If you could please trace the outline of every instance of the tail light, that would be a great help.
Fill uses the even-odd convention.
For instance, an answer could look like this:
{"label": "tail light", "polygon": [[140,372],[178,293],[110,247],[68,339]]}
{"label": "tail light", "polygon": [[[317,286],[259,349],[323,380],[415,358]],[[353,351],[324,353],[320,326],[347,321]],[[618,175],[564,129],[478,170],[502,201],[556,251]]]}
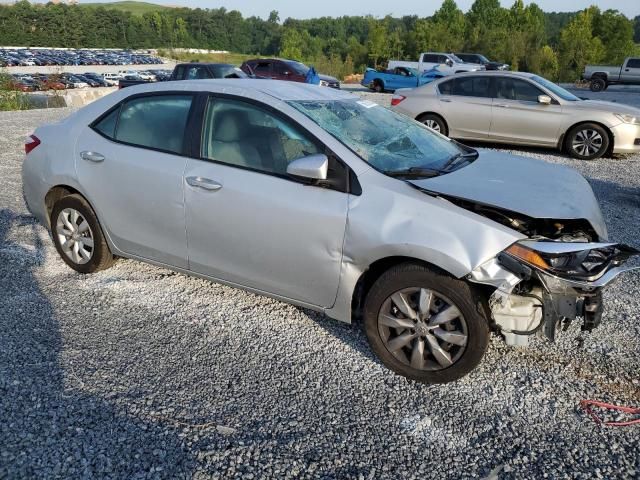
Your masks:
{"label": "tail light", "polygon": [[34,135],[30,135],[30,136],[26,138],[24,146],[25,150],[25,154],[28,154],[39,145],[41,144],[41,143],[40,139],[36,136]]}
{"label": "tail light", "polygon": [[392,97],[391,104],[392,106],[396,106],[406,99],[406,97],[401,95],[395,95]]}

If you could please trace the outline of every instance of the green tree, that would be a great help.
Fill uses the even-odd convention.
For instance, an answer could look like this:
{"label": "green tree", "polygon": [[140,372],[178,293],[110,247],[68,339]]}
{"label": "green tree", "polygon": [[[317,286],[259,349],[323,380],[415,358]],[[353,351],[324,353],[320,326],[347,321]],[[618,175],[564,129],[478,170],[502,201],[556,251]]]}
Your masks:
{"label": "green tree", "polygon": [[386,24],[383,22],[370,18],[368,36],[366,45],[369,59],[372,61],[374,68],[377,68],[380,61],[388,59],[390,54],[388,39],[389,34]]}
{"label": "green tree", "polygon": [[280,50],[279,55],[284,58],[302,60],[303,56],[303,47],[304,49],[303,41],[299,32],[292,28],[286,28],[281,38]]}
{"label": "green tree", "polygon": [[634,41],[634,26],[632,21],[616,10],[607,10],[601,13],[597,10],[593,10],[593,34],[601,39],[605,49],[604,60],[614,64],[621,64],[626,57],[634,55],[636,51],[636,47]]}
{"label": "green tree", "polygon": [[562,31],[560,36],[559,55],[561,67],[561,79],[566,80],[574,80],[578,78],[586,64],[599,62],[604,58],[605,50],[601,40],[593,35],[593,19],[598,9],[589,8],[581,12],[572,20],[567,25]]}

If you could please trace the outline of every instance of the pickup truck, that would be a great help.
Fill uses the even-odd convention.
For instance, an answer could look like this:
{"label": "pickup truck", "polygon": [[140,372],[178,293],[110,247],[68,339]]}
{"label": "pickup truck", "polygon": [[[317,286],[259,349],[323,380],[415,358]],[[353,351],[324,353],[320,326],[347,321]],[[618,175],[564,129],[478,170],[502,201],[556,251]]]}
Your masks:
{"label": "pickup truck", "polygon": [[413,68],[421,72],[429,70],[438,65],[441,72],[452,73],[468,72],[482,70],[486,68],[482,65],[470,63],[466,63],[455,55],[451,53],[439,53],[427,52],[421,54],[418,62],[410,62],[394,60],[390,60],[388,64],[388,69],[391,70],[397,67],[404,67]]}
{"label": "pickup truck", "polygon": [[379,93],[387,91],[393,92],[397,89],[406,88],[414,88],[431,82],[436,79],[449,75],[449,73],[441,72],[436,68],[427,71],[420,74],[416,69],[405,67],[395,67],[394,69],[381,71],[371,68],[367,68],[361,83],[364,86]]}
{"label": "pickup truck", "polygon": [[[206,79],[233,78],[248,78],[248,75],[244,73],[241,69],[231,64],[213,63],[184,63],[176,65],[171,76],[168,81]],[[135,76],[128,75],[119,81],[119,89],[135,85],[149,83],[149,81]]]}
{"label": "pickup truck", "polygon": [[594,92],[599,92],[606,89],[610,85],[617,84],[636,85],[640,85],[640,57],[627,57],[622,66],[613,66],[591,65],[586,66],[582,77],[590,82],[590,90]]}

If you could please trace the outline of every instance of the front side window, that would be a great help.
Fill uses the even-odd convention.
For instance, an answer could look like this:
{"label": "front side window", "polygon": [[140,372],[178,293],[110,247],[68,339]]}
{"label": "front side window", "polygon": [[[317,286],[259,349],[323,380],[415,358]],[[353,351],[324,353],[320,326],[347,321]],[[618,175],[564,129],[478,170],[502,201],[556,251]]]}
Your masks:
{"label": "front side window", "polygon": [[135,98],[127,101],[97,123],[93,128],[104,135],[114,140],[138,146],[175,153],[182,153],[187,121],[192,100],[192,96],[184,95],[155,95]]}
{"label": "front side window", "polygon": [[627,63],[627,68],[640,68],[640,59],[635,59],[635,58],[633,59],[629,59]]}
{"label": "front side window", "polygon": [[464,154],[463,150],[450,140],[435,133],[423,125],[415,121],[369,101],[349,100],[332,100],[290,101],[289,104],[303,113],[372,166],[381,171],[388,172],[420,167],[438,169],[444,167],[453,156]]}
{"label": "front side window", "polygon": [[321,152],[321,148],[304,133],[287,121],[256,105],[238,100],[212,98],[208,105],[205,118],[202,142],[202,157],[233,165],[245,167],[266,172],[285,175],[288,164],[295,159]]}
{"label": "front side window", "polygon": [[534,102],[538,102],[538,96],[546,94],[544,92],[536,87],[532,84],[526,81],[518,79],[506,77],[495,78],[496,86],[496,98],[501,99]]}
{"label": "front side window", "polygon": [[212,78],[208,71],[206,67],[202,66],[190,66],[187,71],[186,79],[189,80],[203,79],[207,79]]}

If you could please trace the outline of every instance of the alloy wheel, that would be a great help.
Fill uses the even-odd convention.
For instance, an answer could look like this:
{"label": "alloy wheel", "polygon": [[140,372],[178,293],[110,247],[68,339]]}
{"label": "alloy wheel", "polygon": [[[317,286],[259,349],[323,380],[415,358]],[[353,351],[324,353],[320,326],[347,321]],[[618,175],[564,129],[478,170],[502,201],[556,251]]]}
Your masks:
{"label": "alloy wheel", "polygon": [[433,130],[440,133],[441,131],[440,126],[438,122],[432,119],[428,119],[423,122],[425,126],[432,129]]}
{"label": "alloy wheel", "polygon": [[580,156],[588,157],[596,154],[602,149],[603,143],[603,137],[599,132],[593,129],[585,129],[577,132],[572,141],[572,148]]}
{"label": "alloy wheel", "polygon": [[59,212],[56,224],[56,232],[62,250],[69,259],[76,264],[80,265],[85,264],[91,260],[94,250],[94,239],[92,230],[88,222],[79,211],[72,208],[65,208]]}
{"label": "alloy wheel", "polygon": [[418,370],[429,371],[441,370],[452,366],[464,353],[468,339],[468,331],[467,324],[460,310],[448,299],[442,295],[429,289],[417,287],[412,287],[397,291],[384,301],[378,315],[378,332],[387,350],[402,363]]}

